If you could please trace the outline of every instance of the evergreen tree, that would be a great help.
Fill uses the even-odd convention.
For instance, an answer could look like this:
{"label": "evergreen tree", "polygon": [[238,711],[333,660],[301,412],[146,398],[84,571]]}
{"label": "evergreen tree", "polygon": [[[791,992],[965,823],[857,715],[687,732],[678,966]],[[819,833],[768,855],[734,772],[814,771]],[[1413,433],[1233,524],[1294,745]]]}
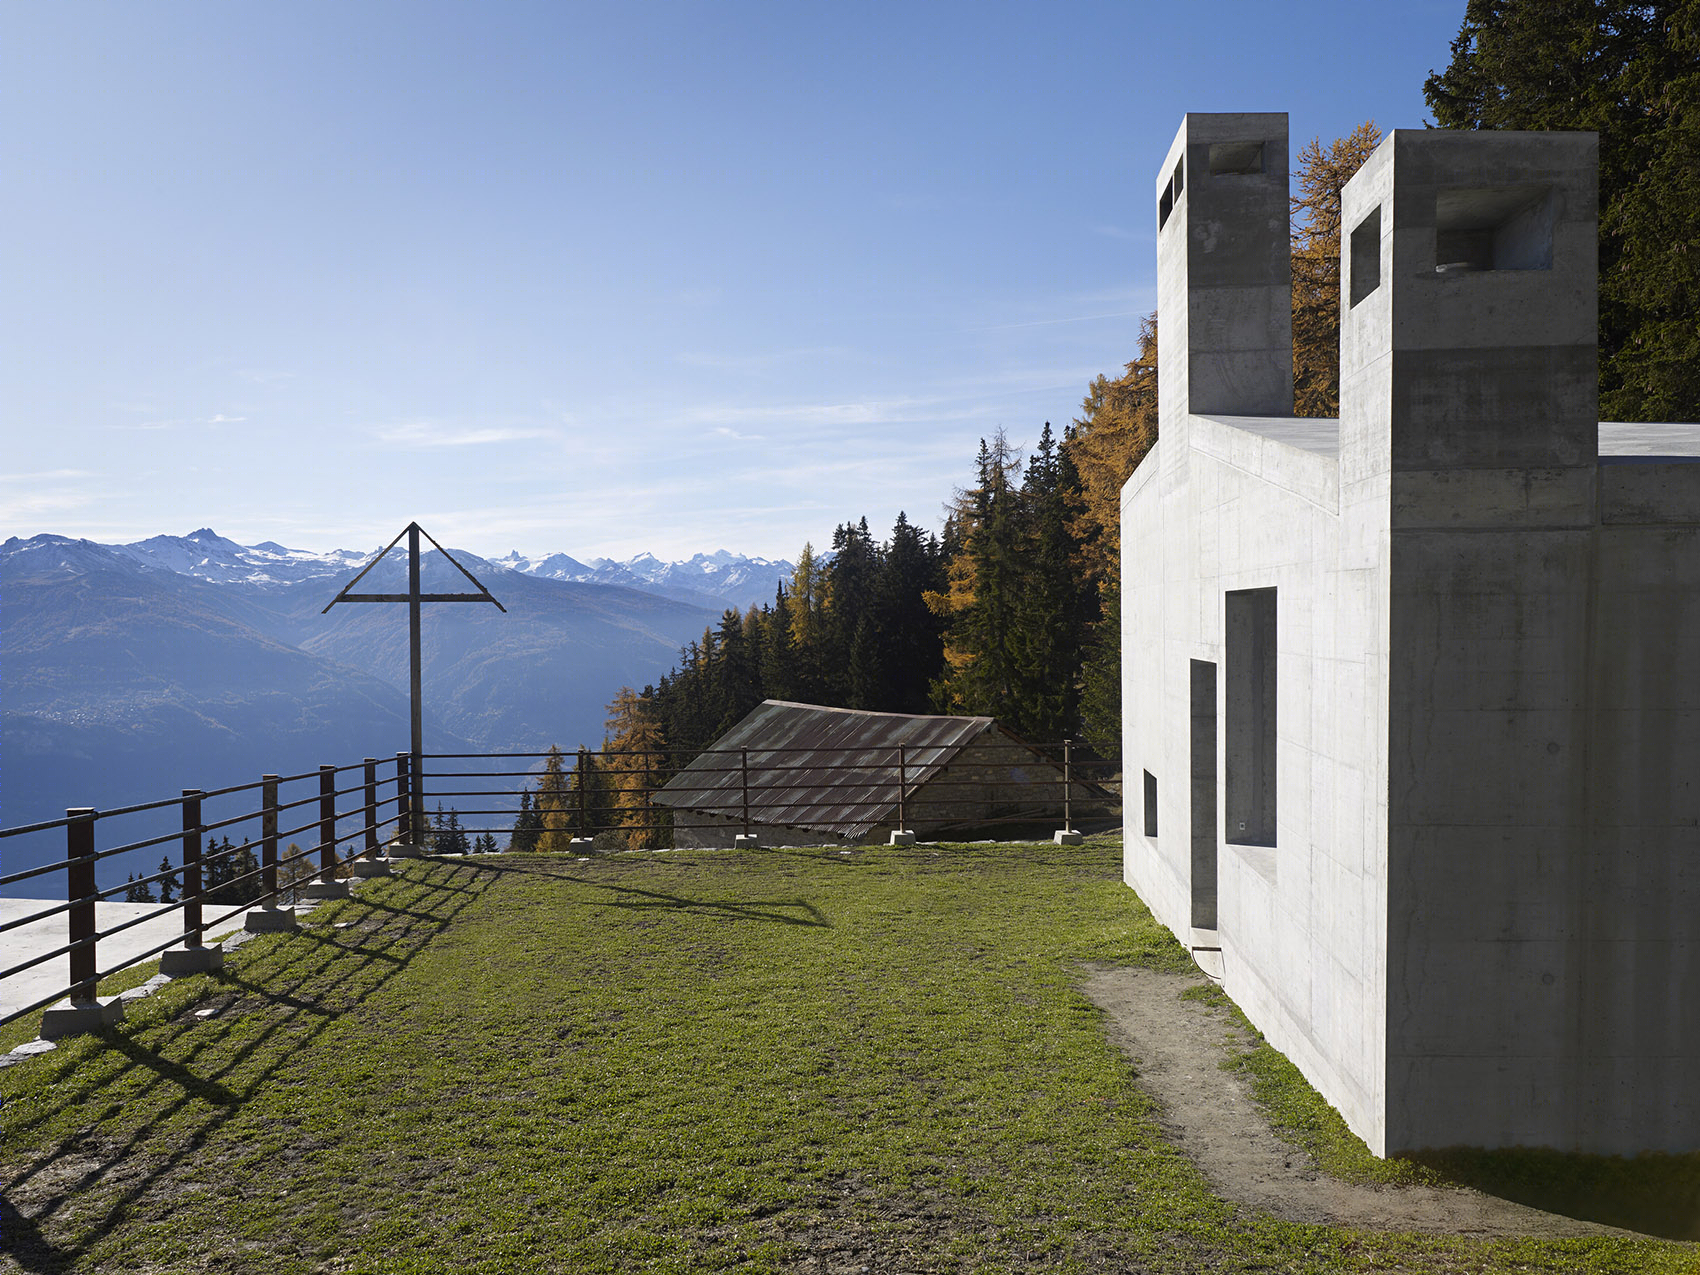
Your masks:
{"label": "evergreen tree", "polygon": [[1464,129],[1595,130],[1599,135],[1599,374],[1601,415],[1614,420],[1700,421],[1700,192],[1700,4],[1693,0],[1468,0],[1447,68],[1425,81],[1425,96],[1439,126]]}
{"label": "evergreen tree", "polygon": [[1120,541],[1119,517],[1121,488],[1158,438],[1157,326],[1154,314],[1141,321],[1137,356],[1114,381],[1099,375],[1090,385],[1081,413],[1063,444],[1079,476],[1079,493],[1072,502],[1073,532],[1079,546],[1079,569],[1085,579],[1101,588],[1114,585],[1119,579]]}
{"label": "evergreen tree", "polygon": [[[179,884],[175,873],[163,877],[160,882],[159,897],[158,901],[163,904],[168,904],[178,901],[175,892]],[[157,871],[170,873],[172,869],[171,859],[167,856],[162,859]]]}
{"label": "evergreen tree", "polygon": [[445,814],[439,800],[435,814],[432,836],[433,852],[439,854],[467,854],[470,849],[469,840],[459,821],[457,809],[452,808]]}
{"label": "evergreen tree", "polygon": [[627,688],[622,688],[608,706],[603,749],[606,756],[607,795],[610,808],[610,821],[626,845],[634,849],[659,849],[666,843],[668,824],[666,812],[650,803],[651,794],[665,781],[667,761],[663,729],[650,704]]}
{"label": "evergreen tree", "polygon": [[941,620],[927,605],[926,594],[942,590],[946,584],[939,544],[925,536],[900,511],[886,549],[881,556],[876,591],[877,624],[873,631],[881,692],[878,702],[869,706],[888,711],[919,713],[928,711],[930,685],[941,676],[944,657]]}
{"label": "evergreen tree", "polygon": [[1113,586],[1101,595],[1100,617],[1093,629],[1085,652],[1082,671],[1080,712],[1082,737],[1103,757],[1113,761],[1121,758],[1121,631],[1119,589]]}
{"label": "evergreen tree", "polygon": [[1316,137],[1299,152],[1297,178],[1300,194],[1291,197],[1292,323],[1295,415],[1310,417],[1337,417],[1339,412],[1339,377],[1341,190],[1373,152],[1382,137],[1373,121],[1367,121],[1325,149]]}
{"label": "evergreen tree", "polygon": [[541,852],[566,852],[573,834],[571,821],[576,817],[576,806],[572,799],[563,755],[557,746],[551,745],[537,791],[535,809],[541,820],[534,849]]}
{"label": "evergreen tree", "polygon": [[520,810],[510,835],[508,850],[515,853],[530,853],[536,851],[543,827],[541,812],[533,806],[530,785],[522,787]]}
{"label": "evergreen tree", "polygon": [[480,854],[491,854],[496,852],[497,848],[494,836],[488,832],[481,832],[475,839],[473,845],[473,853]]}
{"label": "evergreen tree", "polygon": [[1095,612],[1096,592],[1082,582],[1076,570],[1076,543],[1069,530],[1068,501],[1078,490],[1078,478],[1066,454],[1059,454],[1049,423],[1045,423],[1038,446],[1025,469],[1021,511],[1025,524],[1025,541],[1017,558],[1017,571],[1023,582],[1016,595],[1011,643],[1015,658],[1016,729],[1036,742],[1052,743],[1074,734],[1078,723],[1079,692],[1078,681],[1085,628]]}
{"label": "evergreen tree", "polygon": [[790,601],[784,586],[780,584],[776,589],[775,600],[771,610],[764,610],[761,661],[761,685],[765,698],[793,701],[799,700],[796,652],[792,636]]}

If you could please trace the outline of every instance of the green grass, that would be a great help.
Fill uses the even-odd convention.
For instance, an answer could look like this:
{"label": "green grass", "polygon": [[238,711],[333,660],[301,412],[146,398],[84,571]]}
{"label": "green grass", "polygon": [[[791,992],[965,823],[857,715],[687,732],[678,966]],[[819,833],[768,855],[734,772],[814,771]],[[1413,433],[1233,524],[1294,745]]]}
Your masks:
{"label": "green grass", "polygon": [[1100,843],[1074,849],[1046,845],[612,855],[583,863],[527,856],[417,863],[317,912],[300,935],[257,937],[232,955],[225,975],[188,978],[135,1005],[123,1027],[0,1072],[4,1109],[5,1250],[27,1271],[437,1272],[805,1270],[1072,1271],[1696,1271],[1692,1247],[1640,1240],[1480,1241],[1375,1235],[1257,1218],[1214,1197],[1192,1164],[1162,1137],[1135,1073],[1077,987],[1085,961],[1186,968],[1186,956],[1119,881],[1118,847]]}

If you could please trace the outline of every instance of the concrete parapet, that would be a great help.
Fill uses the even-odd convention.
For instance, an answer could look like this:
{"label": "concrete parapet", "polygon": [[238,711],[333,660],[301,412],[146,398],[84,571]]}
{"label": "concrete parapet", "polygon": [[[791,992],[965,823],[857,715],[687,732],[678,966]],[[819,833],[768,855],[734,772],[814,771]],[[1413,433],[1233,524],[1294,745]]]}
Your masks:
{"label": "concrete parapet", "polygon": [[196,973],[222,971],[224,967],[224,951],[215,945],[167,949],[161,956],[160,970],[162,974],[172,976]]}
{"label": "concrete parapet", "polygon": [[74,1035],[98,1032],[121,1021],[126,1014],[123,999],[115,996],[84,1003],[74,1003],[52,1007],[44,1011],[41,1028],[41,1039],[55,1040]]}
{"label": "concrete parapet", "polygon": [[250,910],[246,915],[244,925],[245,930],[252,933],[283,932],[297,930],[298,924],[293,907],[263,907]]}

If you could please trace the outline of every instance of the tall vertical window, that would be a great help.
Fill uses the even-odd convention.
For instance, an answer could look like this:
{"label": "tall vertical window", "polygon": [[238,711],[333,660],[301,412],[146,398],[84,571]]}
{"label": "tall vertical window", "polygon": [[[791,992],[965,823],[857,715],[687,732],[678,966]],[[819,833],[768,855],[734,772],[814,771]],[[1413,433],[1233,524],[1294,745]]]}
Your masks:
{"label": "tall vertical window", "polygon": [[1227,592],[1225,624],[1225,773],[1224,814],[1228,843],[1273,846],[1276,839],[1276,592],[1275,588]]}
{"label": "tall vertical window", "polygon": [[1190,769],[1191,843],[1190,847],[1191,925],[1199,929],[1217,928],[1218,787],[1217,774],[1217,664],[1195,659],[1190,662]]}
{"label": "tall vertical window", "polygon": [[1144,836],[1155,838],[1158,834],[1157,811],[1157,780],[1149,771],[1143,771],[1144,824]]}

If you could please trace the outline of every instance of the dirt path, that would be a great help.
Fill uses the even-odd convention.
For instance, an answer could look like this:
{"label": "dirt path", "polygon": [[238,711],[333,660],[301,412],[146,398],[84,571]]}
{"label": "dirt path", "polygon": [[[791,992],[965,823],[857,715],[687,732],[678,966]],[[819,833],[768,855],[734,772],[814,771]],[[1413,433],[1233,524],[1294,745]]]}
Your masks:
{"label": "dirt path", "polygon": [[1242,1072],[1222,1070],[1223,1041],[1239,1033],[1225,1011],[1179,995],[1202,981],[1202,977],[1120,968],[1093,971],[1082,986],[1083,993],[1108,1013],[1112,1036],[1136,1064],[1141,1084],[1159,1101],[1165,1134],[1191,1157],[1221,1196],[1288,1221],[1340,1225],[1372,1230],[1433,1232],[1454,1235],[1554,1237],[1626,1233],[1549,1213],[1464,1188],[1359,1185],[1341,1182],[1320,1172],[1308,1154],[1277,1137],[1250,1094],[1250,1081]]}

